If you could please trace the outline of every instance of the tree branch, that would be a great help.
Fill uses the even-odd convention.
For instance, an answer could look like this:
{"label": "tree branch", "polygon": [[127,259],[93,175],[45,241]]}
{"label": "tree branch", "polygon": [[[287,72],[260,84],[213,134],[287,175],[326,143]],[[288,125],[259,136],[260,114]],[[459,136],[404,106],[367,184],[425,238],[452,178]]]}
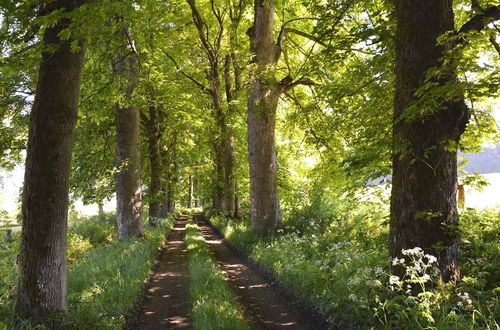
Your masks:
{"label": "tree branch", "polygon": [[490,36],[489,39],[490,42],[494,47],[500,56],[500,45],[498,44],[493,36]]}
{"label": "tree branch", "polygon": [[213,91],[202,84],[193,77],[187,74],[182,70],[173,57],[162,49],[163,54],[166,56],[170,59],[176,68],[179,73],[194,83],[204,92],[212,96],[213,92]]}
{"label": "tree branch", "polygon": [[285,93],[291,89],[299,85],[312,86],[316,84],[313,80],[304,77],[300,78],[295,81],[293,81],[292,77],[288,76],[281,80],[279,84],[281,87],[283,92]]}
{"label": "tree branch", "polygon": [[193,21],[198,31],[199,37],[203,47],[206,51],[210,61],[213,63],[216,61],[215,51],[214,47],[210,44],[209,39],[209,29],[206,23],[203,19],[195,4],[195,0],[186,0],[190,7],[192,13]]}
{"label": "tree branch", "polygon": [[292,28],[285,28],[284,31],[284,33],[293,33],[299,35],[317,43],[324,47],[327,47],[327,44],[312,35],[302,31]]}
{"label": "tree branch", "polygon": [[474,16],[462,26],[458,32],[459,34],[466,33],[473,31],[480,31],[489,24],[495,21],[500,19],[500,6],[492,6],[478,14]]}

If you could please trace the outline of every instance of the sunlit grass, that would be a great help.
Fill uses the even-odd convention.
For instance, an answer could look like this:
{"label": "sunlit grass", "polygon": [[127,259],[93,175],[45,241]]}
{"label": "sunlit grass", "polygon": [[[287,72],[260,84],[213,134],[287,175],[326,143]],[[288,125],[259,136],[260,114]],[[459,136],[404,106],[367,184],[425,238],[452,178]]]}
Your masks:
{"label": "sunlit grass", "polygon": [[[125,318],[139,297],[159,248],[164,241],[166,233],[172,225],[172,217],[158,228],[152,228],[146,225],[146,239],[140,239],[136,238],[117,242],[116,235],[112,235],[113,240],[108,242],[109,229],[104,230],[104,235],[94,230],[95,224],[82,224],[84,229],[80,234],[77,229],[72,230],[68,252],[71,263],[68,270],[68,316],[62,323],[64,329],[120,329],[125,323]],[[15,287],[17,280],[17,267],[15,263],[15,257],[19,248],[17,241],[19,234],[16,234],[16,242],[11,243],[8,250],[0,249],[0,319],[0,329],[9,329],[13,327],[15,294]],[[23,329],[43,329],[30,326],[29,322],[25,322],[18,328]],[[95,245],[90,244],[89,234]],[[88,231],[89,225],[93,229]]]}
{"label": "sunlit grass", "polygon": [[[500,316],[499,290],[500,230],[500,208],[481,211],[470,210],[461,214],[462,247],[461,262],[463,281],[455,287],[430,282],[426,284],[426,295],[419,296],[406,288],[408,281],[403,281],[406,291],[391,290],[387,244],[388,238],[388,226],[383,209],[352,206],[351,210],[319,214],[308,211],[285,220],[284,227],[274,236],[256,240],[251,234],[251,222],[247,219],[228,219],[221,216],[214,216],[209,219],[224,233],[229,241],[245,250],[266,269],[276,274],[281,281],[298,295],[310,301],[328,316],[331,322],[341,327],[354,328],[420,329],[498,329]],[[418,280],[426,280],[423,274]]]}
{"label": "sunlit grass", "polygon": [[188,252],[189,276],[189,288],[193,306],[193,329],[251,329],[245,322],[243,314],[229,288],[225,282],[219,269],[208,253],[208,248],[200,232],[195,224],[188,223],[187,228],[186,244]]}

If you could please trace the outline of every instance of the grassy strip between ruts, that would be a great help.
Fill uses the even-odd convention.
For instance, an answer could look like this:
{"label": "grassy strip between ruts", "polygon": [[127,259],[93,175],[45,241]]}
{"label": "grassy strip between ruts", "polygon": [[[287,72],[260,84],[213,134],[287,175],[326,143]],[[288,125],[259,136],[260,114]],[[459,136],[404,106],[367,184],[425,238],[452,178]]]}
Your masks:
{"label": "grassy strip between ruts", "polygon": [[[144,282],[147,278],[159,248],[165,240],[165,236],[172,224],[172,217],[155,228],[147,226],[145,239],[131,239],[124,241],[115,240],[91,248],[81,256],[68,268],[68,315],[61,327],[65,329],[118,329],[123,327],[125,323],[125,316],[136,302],[141,293]],[[13,302],[16,297],[10,296],[11,303],[3,306],[1,312],[0,329],[13,328]],[[43,329],[43,327],[33,327],[27,322],[17,328],[24,329]],[[15,286],[17,275],[11,279],[11,285]],[[18,248],[18,245],[12,247]]]}
{"label": "grassy strip between ruts", "polygon": [[188,254],[189,276],[189,288],[193,306],[193,329],[250,329],[249,325],[245,323],[243,313],[227,285],[224,281],[219,268],[211,258],[208,251],[208,248],[197,226],[190,221],[187,225],[186,243]]}

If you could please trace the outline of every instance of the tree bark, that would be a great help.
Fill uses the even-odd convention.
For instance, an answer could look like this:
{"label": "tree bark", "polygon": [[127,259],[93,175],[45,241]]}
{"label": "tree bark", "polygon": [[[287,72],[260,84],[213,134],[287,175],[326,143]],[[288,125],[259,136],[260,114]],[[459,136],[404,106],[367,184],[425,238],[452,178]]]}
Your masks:
{"label": "tree bark", "polygon": [[[58,314],[67,310],[67,289],[66,246],[69,176],[74,130],[77,117],[77,109],[84,52],[83,42],[80,42],[80,50],[71,52],[71,43],[75,40],[60,40],[58,33],[69,26],[69,19],[64,18],[52,27],[46,29],[43,36],[43,45],[52,45],[56,51],[49,53],[45,51],[42,55],[36,93],[30,119],[23,197],[22,214],[23,226],[19,259],[19,277],[16,306],[16,311],[21,317],[31,319],[37,322],[43,322],[54,318]],[[70,12],[84,1],[57,0],[51,3],[49,10],[65,9]]]}
{"label": "tree bark", "polygon": [[149,113],[150,117],[147,123],[148,134],[149,154],[150,168],[151,172],[149,192],[150,193],[149,208],[149,221],[150,225],[156,226],[157,220],[161,214],[160,196],[161,192],[161,176],[162,171],[161,166],[160,143],[160,132],[158,110],[154,104],[149,107]]}
{"label": "tree bark", "polygon": [[192,208],[193,207],[194,195],[194,184],[193,177],[190,173],[189,178],[189,186],[188,201],[187,206],[188,208]]}
{"label": "tree bark", "polygon": [[[462,98],[454,100],[440,100],[442,109],[435,109],[424,117],[413,120],[403,118],[409,106],[418,99],[414,92],[424,84],[427,71],[431,68],[441,66],[440,59],[453,45],[437,45],[437,38],[445,32],[454,30],[454,19],[452,5],[452,0],[427,1],[415,0],[396,0],[397,33],[396,42],[396,87],[393,134],[394,142],[392,190],[391,199],[390,240],[389,244],[391,257],[402,258],[401,250],[420,247],[427,253],[437,257],[442,279],[446,281],[456,282],[461,278],[458,264],[459,248],[458,243],[459,239],[456,195],[457,187],[457,152],[447,146],[457,145],[468,121],[469,113]],[[437,83],[442,84],[457,79],[452,69]],[[404,274],[404,269],[394,269],[395,273]]]}
{"label": "tree bark", "polygon": [[[116,121],[117,131],[116,154],[116,161],[119,169],[116,175],[117,213],[118,234],[120,240],[126,239],[132,237],[140,237],[144,234],[141,216],[142,208],[142,199],[140,169],[140,116],[139,109],[134,106],[116,104]],[[117,74],[125,77],[127,86],[123,89],[125,102],[129,103],[136,85],[137,75],[137,60],[132,54],[127,56],[118,58],[115,64]],[[121,34],[125,35],[128,32],[124,30]],[[125,47],[126,51],[131,45]]]}
{"label": "tree bark", "polygon": [[214,155],[215,153],[214,162],[214,166],[215,176],[213,184],[213,191],[212,206],[217,212],[224,213],[224,172],[222,150],[222,146],[219,140],[217,139],[214,146]]}
{"label": "tree bark", "polygon": [[174,131],[173,139],[168,149],[163,151],[162,157],[163,167],[166,169],[165,174],[165,183],[162,190],[164,198],[163,202],[161,204],[161,212],[160,210],[161,217],[167,217],[174,209],[175,185],[177,178],[177,167],[178,169],[177,160],[177,132]]}
{"label": "tree bark", "polygon": [[276,111],[280,95],[283,91],[275,76],[276,65],[281,51],[274,41],[273,27],[274,15],[274,0],[255,0],[254,24],[249,31],[250,42],[257,68],[256,77],[253,82],[251,91],[248,101],[248,140],[250,171],[250,193],[252,226],[254,231],[262,235],[275,231],[281,225],[281,220],[277,184],[277,169],[275,139],[275,131]]}

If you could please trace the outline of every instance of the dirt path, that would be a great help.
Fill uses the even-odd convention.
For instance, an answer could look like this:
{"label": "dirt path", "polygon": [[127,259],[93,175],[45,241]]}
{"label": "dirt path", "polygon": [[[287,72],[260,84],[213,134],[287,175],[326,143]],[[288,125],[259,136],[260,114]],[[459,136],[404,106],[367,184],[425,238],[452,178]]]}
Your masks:
{"label": "dirt path", "polygon": [[280,291],[275,287],[258,272],[247,266],[245,262],[223,243],[223,239],[204,219],[201,215],[195,215],[195,219],[209,247],[212,254],[219,265],[222,271],[239,302],[245,310],[245,314],[250,320],[253,328],[258,329],[319,329],[317,323],[301,313],[291,306],[290,301],[282,295]]}
{"label": "dirt path", "polygon": [[167,239],[167,248],[160,259],[156,270],[152,277],[145,300],[141,309],[140,324],[137,329],[165,329],[190,328],[192,323],[191,316],[191,305],[188,284],[188,275],[187,260],[185,242],[187,216],[180,216],[176,221]]}

